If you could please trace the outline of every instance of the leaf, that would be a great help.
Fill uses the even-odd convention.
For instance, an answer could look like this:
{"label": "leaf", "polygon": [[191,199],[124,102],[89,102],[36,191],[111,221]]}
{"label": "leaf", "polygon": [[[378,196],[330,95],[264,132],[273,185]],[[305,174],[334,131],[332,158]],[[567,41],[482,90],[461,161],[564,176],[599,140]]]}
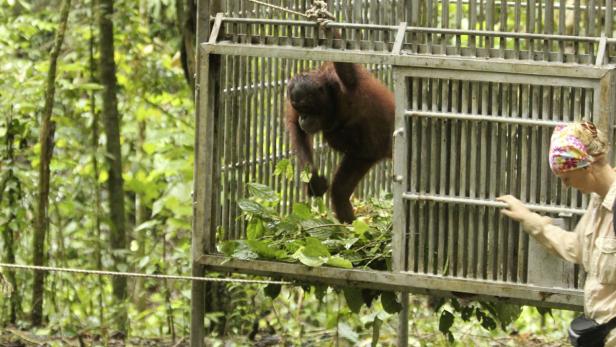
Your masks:
{"label": "leaf", "polygon": [[301,203],[294,203],[293,206],[293,214],[299,218],[302,219],[309,219],[313,216],[311,212],[310,207],[305,204]]}
{"label": "leaf", "polygon": [[394,314],[399,313],[402,309],[402,305],[398,302],[396,294],[393,292],[383,292],[381,295],[381,303],[383,307],[383,308],[387,313]]}
{"label": "leaf", "polygon": [[304,250],[304,254],[310,257],[329,257],[330,253],[326,246],[324,246],[320,240],[316,238],[310,237],[306,237],[306,245]]}
{"label": "leaf", "polygon": [[308,183],[310,180],[312,175],[309,169],[307,168],[305,168],[300,174],[300,181],[304,183]]}
{"label": "leaf", "polygon": [[226,255],[227,256],[232,257],[235,251],[238,247],[238,242],[234,240],[227,240],[221,242],[218,247],[219,251]]}
{"label": "leaf", "polygon": [[472,316],[472,315],[474,311],[474,307],[470,306],[465,306],[467,307],[462,308],[461,313],[461,318],[466,322],[468,322]]}
{"label": "leaf", "polygon": [[272,248],[266,243],[262,241],[256,240],[245,240],[246,244],[250,247],[250,249],[256,253],[261,257],[269,259],[276,259],[281,255],[281,251]]}
{"label": "leaf", "polygon": [[327,292],[328,286],[322,285],[314,285],[314,293],[317,300],[322,301],[325,296]]}
{"label": "leaf", "polygon": [[518,319],[522,311],[521,307],[519,305],[509,304],[499,302],[495,302],[494,305],[496,312],[496,317],[504,331],[507,326],[513,322]]}
{"label": "leaf", "polygon": [[275,167],[274,175],[277,176],[284,175],[284,177],[288,180],[292,180],[293,178],[293,173],[294,171],[293,166],[290,160],[288,159],[283,159],[276,164],[276,169]]}
{"label": "leaf", "polygon": [[360,289],[352,287],[343,287],[343,293],[348,306],[351,311],[355,313],[359,313],[361,307],[364,303],[363,297]]}
{"label": "leaf", "polygon": [[361,236],[367,231],[369,230],[370,226],[363,221],[359,219],[356,219],[352,224],[355,233]]}
{"label": "leaf", "polygon": [[158,220],[150,220],[143,223],[142,223],[134,229],[134,232],[139,232],[143,230],[147,230],[152,228],[160,224],[160,221]]}
{"label": "leaf", "polygon": [[551,308],[540,307],[536,307],[537,310],[540,315],[545,316],[546,314],[550,314],[548,315],[552,316],[552,312]]}
{"label": "leaf", "polygon": [[325,264],[335,267],[348,269],[352,269],[353,267],[352,263],[348,260],[338,256],[330,256]]}
{"label": "leaf", "polygon": [[248,183],[248,189],[250,194],[255,198],[270,202],[278,202],[279,198],[276,192],[266,185],[255,183]]}
{"label": "leaf", "polygon": [[265,227],[263,221],[260,219],[256,218],[252,220],[251,220],[247,227],[246,234],[248,240],[254,240],[258,239],[262,237],[265,231]]}
{"label": "leaf", "polygon": [[104,87],[100,84],[96,83],[87,82],[85,83],[81,83],[74,86],[75,89],[81,89],[89,91],[93,91],[102,90],[103,88]]}
{"label": "leaf", "polygon": [[494,319],[487,315],[483,315],[481,322],[482,327],[486,329],[487,330],[492,330],[496,329],[497,325]]}
{"label": "leaf", "polygon": [[231,249],[233,250],[231,256],[234,258],[242,260],[251,260],[259,258],[259,254],[251,249],[251,248],[246,241],[239,241],[236,240],[228,242],[235,242],[235,247],[230,245],[226,246],[228,250]]}
{"label": "leaf", "polygon": [[279,284],[268,284],[264,289],[264,293],[269,297],[272,299],[275,299],[280,294],[281,290],[281,285]]}
{"label": "leaf", "polygon": [[372,323],[373,334],[372,335],[372,342],[371,347],[377,347],[379,338],[380,336],[380,329],[382,325],[382,321],[377,317],[379,316],[375,317]]}
{"label": "leaf", "polygon": [[439,322],[439,331],[443,333],[443,334],[447,334],[452,326],[454,321],[454,315],[450,312],[447,310],[443,310],[440,317]]}
{"label": "leaf", "polygon": [[238,202],[238,205],[242,211],[255,214],[263,214],[264,212],[264,207],[259,204],[258,203],[251,200],[245,199],[243,199]]}
{"label": "leaf", "polygon": [[324,264],[326,260],[326,258],[322,257],[315,257],[306,255],[304,252],[305,247],[300,247],[292,256],[292,258],[299,260],[301,263],[307,266],[314,267],[318,267]]}
{"label": "leaf", "polygon": [[345,323],[341,322],[338,326],[339,335],[344,338],[356,344],[359,342],[359,334],[354,331],[350,326]]}
{"label": "leaf", "polygon": [[107,171],[105,170],[101,170],[98,179],[98,183],[103,183],[107,182],[109,176]]}

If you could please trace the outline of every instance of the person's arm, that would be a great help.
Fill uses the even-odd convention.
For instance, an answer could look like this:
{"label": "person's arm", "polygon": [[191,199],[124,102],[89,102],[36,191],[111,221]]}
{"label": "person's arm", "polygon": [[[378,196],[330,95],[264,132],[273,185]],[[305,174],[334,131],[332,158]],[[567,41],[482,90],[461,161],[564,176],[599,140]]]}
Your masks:
{"label": "person's arm", "polygon": [[501,210],[501,213],[514,220],[521,222],[523,229],[532,236],[553,254],[557,255],[566,260],[578,264],[582,263],[582,251],[581,226],[585,222],[586,214],[580,221],[573,232],[566,231],[554,225],[549,217],[544,216],[531,212],[520,200],[510,195],[497,198],[497,200],[508,204],[508,207]]}

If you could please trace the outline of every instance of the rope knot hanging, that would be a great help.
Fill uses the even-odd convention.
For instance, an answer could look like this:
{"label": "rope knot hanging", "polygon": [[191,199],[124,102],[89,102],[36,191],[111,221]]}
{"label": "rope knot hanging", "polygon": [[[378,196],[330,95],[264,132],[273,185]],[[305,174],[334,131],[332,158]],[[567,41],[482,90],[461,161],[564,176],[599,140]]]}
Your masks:
{"label": "rope knot hanging", "polygon": [[307,18],[316,22],[322,26],[326,25],[329,21],[335,20],[335,16],[327,9],[328,6],[326,1],[322,0],[313,0],[312,6],[304,13],[298,12],[281,6],[277,6],[269,3],[257,0],[247,0],[256,4],[266,6],[281,11]]}
{"label": "rope knot hanging", "polygon": [[335,16],[330,12],[328,10],[328,6],[326,1],[320,0],[314,0],[312,7],[306,10],[305,14],[308,19],[315,21],[322,26],[326,25],[329,21],[335,20]]}

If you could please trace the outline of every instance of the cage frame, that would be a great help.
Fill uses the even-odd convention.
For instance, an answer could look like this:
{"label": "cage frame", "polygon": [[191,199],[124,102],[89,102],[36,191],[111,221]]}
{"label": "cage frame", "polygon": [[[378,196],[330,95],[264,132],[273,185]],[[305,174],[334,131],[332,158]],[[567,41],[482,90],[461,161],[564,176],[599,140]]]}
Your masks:
{"label": "cage frame", "polygon": [[[403,311],[401,315],[399,346],[406,345],[407,333],[405,329],[408,304],[408,292],[436,295],[454,296],[458,293],[472,293],[476,298],[575,309],[581,309],[583,301],[581,290],[522,285],[510,283],[414,274],[404,271],[404,258],[407,250],[398,249],[404,243],[403,234],[394,232],[393,272],[337,269],[328,267],[312,268],[303,265],[264,261],[246,261],[227,258],[216,253],[216,228],[214,224],[213,209],[217,202],[210,199],[218,176],[213,174],[219,172],[213,156],[206,154],[216,150],[215,142],[217,109],[219,94],[221,56],[233,55],[348,62],[366,64],[390,64],[394,70],[394,85],[400,87],[407,68],[457,69],[467,71],[479,71],[496,74],[503,73],[538,76],[568,76],[572,78],[600,80],[604,86],[600,98],[607,101],[597,106],[600,114],[613,114],[615,110],[614,104],[615,84],[614,66],[607,64],[604,55],[608,45],[616,44],[613,39],[599,38],[599,49],[595,66],[551,61],[490,59],[490,65],[485,64],[485,57],[454,57],[450,56],[413,54],[403,50],[403,40],[408,28],[406,23],[400,23],[397,29],[396,40],[391,50],[381,52],[371,51],[343,50],[334,48],[279,46],[274,49],[270,46],[217,42],[224,17],[220,12],[220,1],[202,1],[198,3],[198,26],[197,83],[195,88],[196,116],[195,163],[193,209],[192,263],[194,276],[203,276],[206,271],[231,272],[268,276],[277,276],[293,280],[342,286],[352,286],[402,292]],[[202,346],[204,334],[203,319],[205,313],[205,284],[196,281],[192,283],[191,326],[191,346]],[[405,193],[400,190],[399,185],[394,185],[395,194],[394,217],[400,216],[401,200]],[[598,126],[609,130],[610,140],[613,133],[613,121],[611,117],[602,117]],[[401,181],[397,172],[408,163],[399,160],[394,162],[394,183]],[[403,106],[396,104],[396,130],[402,117],[407,110]],[[404,99],[403,88],[396,88],[396,100]],[[506,294],[506,298],[494,297],[494,288]],[[487,282],[491,285],[488,290],[482,289]],[[217,13],[215,18],[210,18],[210,13]],[[400,142],[395,140],[394,147],[399,146]]]}

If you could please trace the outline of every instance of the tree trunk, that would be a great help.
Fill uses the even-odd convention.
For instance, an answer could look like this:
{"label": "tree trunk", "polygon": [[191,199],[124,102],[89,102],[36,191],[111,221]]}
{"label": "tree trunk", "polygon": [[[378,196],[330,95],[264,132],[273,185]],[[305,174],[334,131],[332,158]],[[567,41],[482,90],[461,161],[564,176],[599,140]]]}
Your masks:
{"label": "tree trunk", "polygon": [[[55,94],[55,85],[57,62],[64,39],[70,7],[71,0],[63,0],[61,10],[60,25],[56,34],[54,44],[50,56],[50,66],[46,84],[45,95],[45,102],[42,117],[39,140],[40,146],[39,180],[38,191],[38,202],[37,215],[33,241],[33,265],[44,265],[44,258],[45,253],[44,248],[48,225],[48,201],[50,177],[50,171],[49,167],[52,156],[54,140],[55,124],[51,119]],[[37,271],[34,275],[32,298],[32,306],[31,319],[33,327],[41,325],[43,316],[44,278],[45,273]]]}
{"label": "tree trunk", "polygon": [[[92,116],[92,125],[91,129],[92,133],[91,143],[92,147],[93,183],[95,192],[94,201],[94,208],[95,232],[95,244],[93,245],[95,250],[95,267],[98,271],[103,269],[102,262],[102,250],[101,211],[103,210],[101,200],[101,188],[99,182],[100,172],[97,154],[98,150],[99,132],[99,114],[96,108],[96,104],[95,91],[90,92],[90,109]],[[90,31],[89,56],[90,82],[97,84],[95,56],[94,52],[95,42],[94,26],[96,9],[96,2],[92,1],[90,9],[90,16],[89,27]],[[104,299],[104,280],[102,276],[98,276],[98,297],[99,317],[101,329],[101,334],[103,338],[103,344],[107,346],[107,339],[105,314]]]}
{"label": "tree trunk", "polygon": [[[17,205],[17,196],[19,195],[20,183],[18,179],[13,173],[14,161],[14,150],[13,143],[16,130],[13,123],[12,114],[9,114],[6,126],[7,131],[6,136],[6,161],[8,168],[7,173],[0,185],[0,205],[1,207],[5,191],[7,194],[9,207]],[[15,209],[10,209],[8,220],[4,223],[4,227],[2,231],[4,246],[4,252],[3,261],[10,264],[15,263],[15,235],[16,231],[12,225],[17,218]],[[8,323],[15,324],[17,321],[17,312],[21,312],[21,299],[17,286],[17,282],[14,270],[6,270],[5,272],[8,282],[12,288],[10,292],[9,313]]]}
{"label": "tree trunk", "polygon": [[[114,270],[126,270],[125,254],[121,251],[126,251],[126,241],[124,195],[122,173],[122,165],[120,135],[120,122],[117,105],[117,92],[116,69],[114,55],[114,39],[112,18],[113,12],[113,0],[99,0],[99,13],[98,17],[100,37],[100,81],[104,88],[103,93],[102,115],[106,137],[106,156],[109,175],[107,185],[109,196],[110,224],[110,245],[112,250],[114,265]],[[127,313],[125,303],[127,281],[125,277],[116,277],[112,278],[113,293],[119,308],[116,321],[117,329],[126,334],[127,330]]]}
{"label": "tree trunk", "polygon": [[[136,143],[136,157],[139,164],[137,170],[133,173],[136,174],[143,168],[147,156],[143,148],[146,138],[146,133],[147,125],[145,119],[138,121],[138,137]],[[143,296],[145,280],[144,278],[136,278],[134,284],[134,289],[132,292],[132,301],[138,311],[144,311],[147,307],[146,295]],[[150,219],[144,200],[144,194],[137,192],[134,199],[135,209],[135,226],[138,226]],[[136,256],[139,260],[146,256],[146,239],[145,230],[140,230],[135,236],[138,247]],[[149,22],[147,7],[147,0],[141,0],[139,8],[141,22],[144,28],[148,28]]]}
{"label": "tree trunk", "polygon": [[196,0],[187,0],[188,4],[188,10],[187,12],[183,0],[176,0],[176,6],[177,20],[179,33],[182,39],[181,46],[181,60],[186,80],[194,93],[196,61],[196,16],[197,12],[196,5]]}

